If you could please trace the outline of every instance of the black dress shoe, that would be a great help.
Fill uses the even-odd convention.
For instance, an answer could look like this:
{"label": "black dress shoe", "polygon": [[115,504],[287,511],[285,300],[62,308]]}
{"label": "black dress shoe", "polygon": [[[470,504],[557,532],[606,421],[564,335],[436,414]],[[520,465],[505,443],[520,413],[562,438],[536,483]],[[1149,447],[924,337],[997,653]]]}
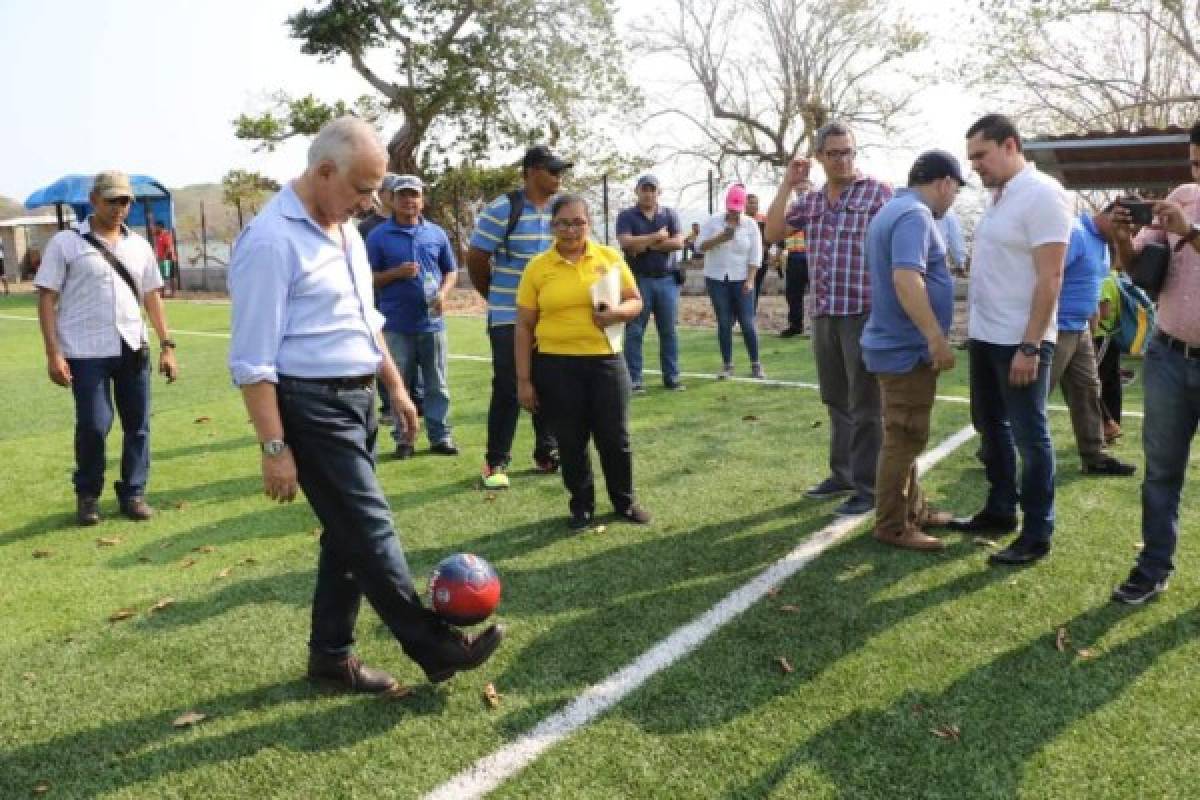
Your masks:
{"label": "black dress shoe", "polygon": [[798,329],[789,327],[779,333],[780,338],[790,338],[799,335],[803,333],[802,329]]}
{"label": "black dress shoe", "polygon": [[98,498],[89,496],[79,495],[77,498],[77,523],[82,526],[90,526],[98,524],[101,519],[98,503]]}
{"label": "black dress shoe", "polygon": [[1127,477],[1135,474],[1137,469],[1135,465],[1120,461],[1114,457],[1106,455],[1098,461],[1083,465],[1082,472],[1086,475],[1094,475]]}
{"label": "black dress shoe", "polygon": [[435,454],[449,456],[454,456],[459,454],[459,450],[453,440],[447,439],[430,446],[430,452]]}
{"label": "black dress shoe", "polygon": [[392,690],[397,684],[396,680],[386,672],[368,667],[355,656],[342,657],[332,656],[314,651],[310,651],[307,674],[310,680],[326,682],[351,691],[376,694]]}
{"label": "black dress shoe", "polygon": [[128,518],[135,521],[144,521],[150,519],[153,515],[153,510],[146,502],[144,497],[140,496],[134,496],[121,503],[121,512]]}
{"label": "black dress shoe", "polygon": [[578,531],[586,529],[592,525],[594,518],[594,512],[590,511],[574,511],[570,516],[567,524],[569,529],[573,531]]}
{"label": "black dress shoe", "polygon": [[491,626],[478,635],[469,635],[447,628],[447,637],[435,647],[436,666],[425,667],[426,676],[432,684],[446,681],[459,671],[473,670],[488,660],[502,641],[505,631],[504,626],[496,624]]}
{"label": "black dress shoe", "polygon": [[1017,516],[1008,516],[995,514],[987,511],[980,511],[969,517],[955,518],[945,526],[947,529],[964,533],[983,535],[1001,535],[1011,533],[1017,529]]}
{"label": "black dress shoe", "polygon": [[988,560],[989,564],[1003,566],[1017,566],[1030,565],[1040,560],[1048,554],[1050,547],[1049,542],[1028,540],[1023,537],[1019,537],[1008,547],[992,554]]}

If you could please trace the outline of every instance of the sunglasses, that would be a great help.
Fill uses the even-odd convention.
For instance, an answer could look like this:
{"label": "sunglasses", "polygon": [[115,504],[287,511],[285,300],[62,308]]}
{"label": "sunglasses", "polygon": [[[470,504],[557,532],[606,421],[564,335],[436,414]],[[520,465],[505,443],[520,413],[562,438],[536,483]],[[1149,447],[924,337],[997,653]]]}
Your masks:
{"label": "sunglasses", "polygon": [[120,197],[104,198],[104,202],[109,205],[125,207],[130,205],[133,199],[125,195]]}

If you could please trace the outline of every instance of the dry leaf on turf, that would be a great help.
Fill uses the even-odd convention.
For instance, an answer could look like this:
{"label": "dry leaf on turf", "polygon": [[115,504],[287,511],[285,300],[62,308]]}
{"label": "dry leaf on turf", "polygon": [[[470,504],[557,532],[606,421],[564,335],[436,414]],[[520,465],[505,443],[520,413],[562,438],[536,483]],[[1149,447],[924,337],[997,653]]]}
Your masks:
{"label": "dry leaf on turf", "polygon": [[776,597],[779,593],[778,587],[770,587],[767,591],[767,595],[771,597]]}
{"label": "dry leaf on turf", "polygon": [[139,563],[151,563],[152,559],[147,556],[141,556],[137,559]]}
{"label": "dry leaf on turf", "polygon": [[241,563],[245,565],[255,565],[258,563],[256,559],[252,557],[245,557]]}
{"label": "dry leaf on turf", "polygon": [[193,552],[204,553],[211,553],[215,551],[215,547],[208,545],[201,545],[193,548]]}
{"label": "dry leaf on turf", "polygon": [[607,529],[605,525],[595,525],[592,530],[597,534],[604,533]]}
{"label": "dry leaf on turf", "polygon": [[778,611],[785,613],[800,613],[801,610],[798,606],[790,604],[786,604],[779,606]]}
{"label": "dry leaf on turf", "polygon": [[786,657],[781,656],[776,658],[776,662],[784,674],[791,674],[794,670],[792,666]]}
{"label": "dry leaf on turf", "polygon": [[811,423],[811,427],[814,429],[821,427],[822,423],[820,420],[816,420]]}
{"label": "dry leaf on turf", "polygon": [[483,495],[484,502],[495,502],[497,495],[493,492],[488,492]]}
{"label": "dry leaf on turf", "polygon": [[951,741],[958,742],[961,736],[961,732],[958,726],[953,724],[947,724],[931,729],[931,733],[939,738]]}
{"label": "dry leaf on turf", "polygon": [[38,549],[33,551],[32,556],[36,559],[41,559],[50,557],[52,555],[52,551],[44,549]]}
{"label": "dry leaf on turf", "polygon": [[50,787],[49,783],[45,781],[38,781],[32,788],[32,793],[38,796],[46,794],[49,791]]}
{"label": "dry leaf on turf", "polygon": [[97,546],[106,547],[114,546],[121,543],[122,538],[113,536],[115,537],[101,537],[96,539]]}
{"label": "dry leaf on turf", "polygon": [[174,598],[170,597],[163,597],[154,604],[150,609],[151,612],[156,612],[164,610],[172,605],[176,602]]}
{"label": "dry leaf on turf", "polygon": [[742,421],[758,421],[759,418],[756,415],[751,414],[743,416]]}
{"label": "dry leaf on turf", "polygon": [[197,561],[193,558],[186,558],[180,563],[180,567],[185,569],[193,566]]}
{"label": "dry leaf on turf", "polygon": [[22,678],[27,681],[32,681],[36,679],[35,673],[31,672],[24,672]]}
{"label": "dry leaf on turf", "polygon": [[1096,657],[1097,653],[1093,649],[1089,648],[1084,648],[1077,651],[1077,656],[1082,660],[1086,660],[1091,659]]}
{"label": "dry leaf on turf", "polygon": [[207,715],[203,713],[195,711],[188,711],[176,718],[172,723],[175,728],[183,728],[193,726],[206,719]]}
{"label": "dry leaf on turf", "polygon": [[223,579],[228,577],[232,571],[232,567],[226,567],[218,572],[216,577],[219,579]]}
{"label": "dry leaf on turf", "polygon": [[187,506],[187,501],[179,501],[174,504],[174,508],[177,510],[184,510]]}
{"label": "dry leaf on turf", "polygon": [[496,690],[493,684],[489,682],[485,686],[483,690],[483,697],[488,706],[494,709],[499,707],[500,703],[500,695]]}
{"label": "dry leaf on turf", "polygon": [[211,418],[207,416],[200,416],[193,421],[197,424],[201,424],[206,423],[211,421]]}
{"label": "dry leaf on turf", "polygon": [[314,528],[311,532],[311,536],[318,537],[322,535],[322,529],[318,527],[319,528]]}
{"label": "dry leaf on turf", "polygon": [[123,608],[112,613],[109,618],[110,623],[124,620],[134,617],[136,613],[136,609],[127,608]]}
{"label": "dry leaf on turf", "polygon": [[1065,652],[1068,644],[1070,643],[1069,633],[1065,627],[1060,627],[1057,631],[1055,641],[1055,648],[1060,652]]}

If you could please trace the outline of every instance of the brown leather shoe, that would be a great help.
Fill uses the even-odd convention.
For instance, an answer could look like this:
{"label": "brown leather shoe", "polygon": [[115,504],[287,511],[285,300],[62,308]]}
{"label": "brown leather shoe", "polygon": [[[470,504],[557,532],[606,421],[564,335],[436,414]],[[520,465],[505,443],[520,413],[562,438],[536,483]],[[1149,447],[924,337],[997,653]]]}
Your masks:
{"label": "brown leather shoe", "polygon": [[328,683],[356,692],[377,694],[391,690],[397,686],[396,680],[384,671],[367,667],[356,656],[340,657],[332,656],[310,650],[307,675],[309,679]]}
{"label": "brown leather shoe", "polygon": [[139,495],[130,498],[121,503],[121,510],[124,515],[130,519],[136,521],[144,521],[150,519],[153,515],[153,510],[146,502],[144,497]]}
{"label": "brown leather shoe", "polygon": [[918,529],[910,529],[898,532],[883,532],[876,530],[873,535],[876,540],[898,548],[926,552],[942,550],[946,545],[942,540],[929,535]]}
{"label": "brown leather shoe", "polygon": [[84,495],[77,495],[77,523],[82,526],[90,526],[98,524],[101,520],[98,503],[98,498]]}
{"label": "brown leather shoe", "polygon": [[953,522],[954,516],[951,512],[939,509],[931,508],[927,508],[920,522],[920,528],[945,528]]}
{"label": "brown leather shoe", "polygon": [[484,663],[495,651],[504,637],[505,629],[499,624],[491,626],[478,635],[468,635],[448,628],[447,638],[437,645],[435,656],[438,666],[425,667],[426,675],[431,683],[439,683],[447,680],[459,671],[475,669]]}

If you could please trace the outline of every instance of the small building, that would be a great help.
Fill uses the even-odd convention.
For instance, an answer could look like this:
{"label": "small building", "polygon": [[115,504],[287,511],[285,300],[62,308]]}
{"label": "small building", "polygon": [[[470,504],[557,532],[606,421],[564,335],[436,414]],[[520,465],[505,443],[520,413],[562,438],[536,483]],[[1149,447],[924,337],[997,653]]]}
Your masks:
{"label": "small building", "polygon": [[[5,276],[10,280],[19,280],[25,277],[30,277],[40,263],[40,257],[48,241],[59,229],[59,221],[56,214],[19,217],[0,221],[0,242],[3,246]],[[67,219],[73,222],[74,216],[68,211]]]}

